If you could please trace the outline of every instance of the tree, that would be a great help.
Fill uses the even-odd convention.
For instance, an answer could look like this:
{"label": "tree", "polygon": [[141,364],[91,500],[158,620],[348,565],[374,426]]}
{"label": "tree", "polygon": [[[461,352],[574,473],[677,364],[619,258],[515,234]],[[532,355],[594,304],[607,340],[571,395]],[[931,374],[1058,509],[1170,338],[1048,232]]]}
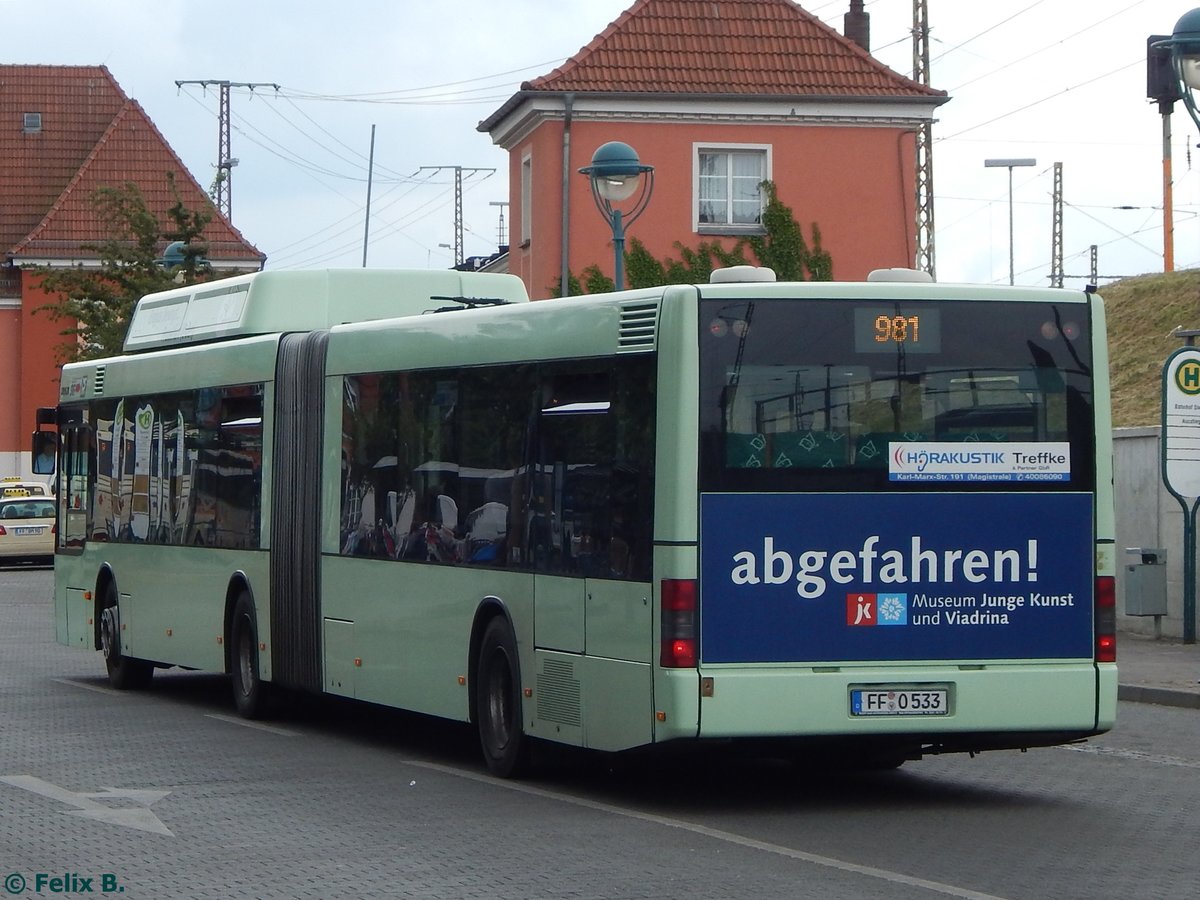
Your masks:
{"label": "tree", "polygon": [[[136,301],[146,294],[210,279],[212,271],[205,257],[208,247],[200,235],[213,216],[210,210],[188,210],[180,197],[172,172],[165,175],[175,201],[167,211],[166,228],[149,208],[138,186],[130,181],[119,187],[101,187],[91,196],[104,228],[105,237],[95,244],[84,244],[82,248],[96,253],[100,260],[99,268],[75,266],[68,268],[37,267],[34,271],[42,275],[42,288],[58,298],[40,308],[54,321],[68,324],[60,333],[66,340],[55,349],[60,363],[120,354]],[[170,266],[158,255],[164,241],[182,243],[182,262]]]}

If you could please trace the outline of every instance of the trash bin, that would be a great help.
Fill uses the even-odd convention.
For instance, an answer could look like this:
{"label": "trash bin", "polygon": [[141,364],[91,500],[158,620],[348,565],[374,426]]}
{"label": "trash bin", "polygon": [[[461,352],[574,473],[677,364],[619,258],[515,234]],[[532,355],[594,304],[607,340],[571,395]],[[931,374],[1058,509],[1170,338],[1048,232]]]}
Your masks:
{"label": "trash bin", "polygon": [[1167,610],[1166,550],[1162,548],[1126,548],[1126,553],[1136,557],[1138,561],[1126,563],[1125,572],[1125,614],[1132,616],[1166,616]]}

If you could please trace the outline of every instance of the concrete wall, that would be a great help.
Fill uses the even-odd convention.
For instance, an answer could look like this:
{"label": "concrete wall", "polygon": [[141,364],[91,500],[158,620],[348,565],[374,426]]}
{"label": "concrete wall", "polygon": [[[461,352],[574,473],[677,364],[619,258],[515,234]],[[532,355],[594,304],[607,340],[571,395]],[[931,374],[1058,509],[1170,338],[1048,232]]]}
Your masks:
{"label": "concrete wall", "polygon": [[1163,486],[1160,473],[1160,429],[1156,427],[1114,429],[1114,482],[1116,510],[1118,625],[1120,631],[1154,634],[1155,621],[1153,617],[1129,616],[1125,614],[1128,564],[1141,562],[1141,557],[1125,553],[1127,547],[1153,547],[1166,549],[1166,566],[1168,614],[1161,619],[1161,633],[1166,636],[1183,637],[1183,511],[1181,505]]}

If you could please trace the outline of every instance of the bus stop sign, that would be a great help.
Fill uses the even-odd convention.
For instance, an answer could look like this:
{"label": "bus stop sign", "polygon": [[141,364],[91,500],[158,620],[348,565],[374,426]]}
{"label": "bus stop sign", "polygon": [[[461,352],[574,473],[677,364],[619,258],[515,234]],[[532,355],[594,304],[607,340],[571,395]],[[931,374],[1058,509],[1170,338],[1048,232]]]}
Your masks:
{"label": "bus stop sign", "polygon": [[1163,481],[1172,494],[1181,498],[1200,498],[1200,348],[1182,347],[1168,358],[1163,370],[1162,413],[1162,443]]}

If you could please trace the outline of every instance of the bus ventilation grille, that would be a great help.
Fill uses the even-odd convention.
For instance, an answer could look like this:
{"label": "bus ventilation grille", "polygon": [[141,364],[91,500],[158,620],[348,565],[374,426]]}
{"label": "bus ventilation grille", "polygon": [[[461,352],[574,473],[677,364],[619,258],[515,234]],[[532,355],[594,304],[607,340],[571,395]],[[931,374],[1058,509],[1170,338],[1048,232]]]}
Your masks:
{"label": "bus ventilation grille", "polygon": [[647,352],[655,350],[658,307],[657,301],[628,303],[621,306],[618,342],[618,352]]}
{"label": "bus ventilation grille", "polygon": [[577,727],[581,725],[581,689],[580,682],[574,678],[573,664],[566,661],[548,659],[543,662],[542,672],[537,674],[537,712],[538,718],[564,725]]}
{"label": "bus ventilation grille", "polygon": [[98,366],[95,371],[93,382],[93,396],[103,396],[104,390],[106,366]]}

